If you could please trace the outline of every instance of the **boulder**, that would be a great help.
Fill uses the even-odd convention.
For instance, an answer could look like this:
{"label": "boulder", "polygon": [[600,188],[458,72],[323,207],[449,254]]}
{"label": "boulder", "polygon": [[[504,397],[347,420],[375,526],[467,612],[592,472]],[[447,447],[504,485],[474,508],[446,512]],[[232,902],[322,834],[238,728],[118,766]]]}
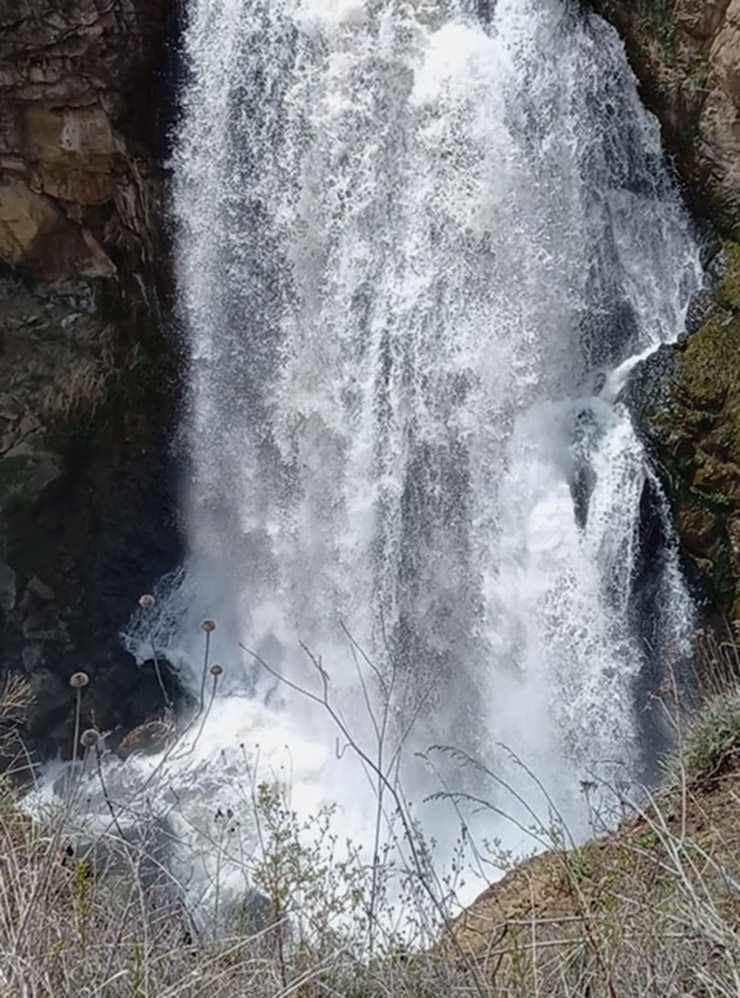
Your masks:
{"label": "boulder", "polygon": [[162,753],[170,745],[176,736],[176,727],[172,717],[159,717],[146,722],[133,729],[121,742],[117,750],[118,757],[125,759],[135,752],[147,755]]}
{"label": "boulder", "polygon": [[61,627],[58,613],[50,606],[46,606],[40,610],[28,615],[22,624],[22,632],[25,639],[36,642],[43,641],[56,641],[64,638],[64,631]]}
{"label": "boulder", "polygon": [[38,601],[43,602],[49,602],[54,600],[55,596],[54,590],[39,578],[35,576],[29,581],[27,588],[27,593]]}

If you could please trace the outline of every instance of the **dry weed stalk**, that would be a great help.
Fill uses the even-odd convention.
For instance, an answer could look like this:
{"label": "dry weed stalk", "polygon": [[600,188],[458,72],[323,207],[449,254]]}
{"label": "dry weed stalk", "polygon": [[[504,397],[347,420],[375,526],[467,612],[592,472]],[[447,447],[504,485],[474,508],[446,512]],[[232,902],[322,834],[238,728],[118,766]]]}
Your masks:
{"label": "dry weed stalk", "polygon": [[[196,925],[185,903],[187,884],[178,882],[162,851],[162,829],[152,822],[146,799],[177,795],[168,784],[167,761],[186,757],[185,735],[200,736],[223,670],[208,663],[207,628],[204,675],[212,676],[212,694],[206,703],[205,688],[193,717],[166,748],[149,778],[126,800],[110,799],[101,763],[105,741],[91,728],[78,738],[103,789],[112,820],[79,847],[69,839],[80,802],[80,782],[73,781],[70,801],[43,820],[30,821],[7,794],[0,798],[0,993],[9,998],[65,998],[82,994],[119,998],[416,998],[678,998],[684,996],[735,998],[740,991],[740,840],[735,821],[740,783],[736,744],[710,741],[708,750],[724,753],[698,773],[689,765],[678,766],[675,787],[635,808],[618,833],[575,848],[562,835],[547,853],[517,867],[475,907],[466,921],[453,918],[449,886],[442,883],[412,822],[398,780],[397,745],[390,746],[383,696],[379,708],[365,695],[377,744],[363,749],[332,702],[327,673],[320,661],[309,654],[321,691],[311,695],[336,723],[345,745],[357,753],[377,789],[378,815],[368,834],[373,860],[364,864],[358,853],[336,860],[329,816],[314,816],[323,837],[310,847],[282,789],[258,778],[258,763],[244,755],[245,793],[234,787],[235,812],[218,810],[205,833],[214,864],[210,926]],[[393,813],[410,860],[399,919],[417,927],[427,946],[409,946],[388,925],[387,879],[391,874],[382,851],[380,827],[389,827]],[[223,868],[236,865],[259,894],[229,910],[221,891]],[[0,712],[23,709],[28,690],[9,685],[0,699]],[[390,684],[355,648],[357,670],[370,669],[385,696]],[[691,760],[700,725],[685,734],[684,758]],[[256,827],[257,843],[243,837],[243,815]],[[429,946],[432,928],[442,921],[443,939]],[[181,838],[168,831],[167,847],[187,848]],[[740,715],[740,701],[732,691],[726,701]],[[266,907],[253,912],[250,899],[263,897]]]}

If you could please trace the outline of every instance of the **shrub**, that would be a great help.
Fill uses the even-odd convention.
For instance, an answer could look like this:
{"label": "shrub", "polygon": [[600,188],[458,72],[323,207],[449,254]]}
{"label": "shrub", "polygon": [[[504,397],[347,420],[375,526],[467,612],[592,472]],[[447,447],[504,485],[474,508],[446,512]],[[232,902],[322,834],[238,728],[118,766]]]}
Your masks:
{"label": "shrub", "polygon": [[690,727],[684,742],[682,755],[688,778],[698,778],[709,777],[715,774],[740,752],[740,692],[734,691],[715,698],[701,711]]}

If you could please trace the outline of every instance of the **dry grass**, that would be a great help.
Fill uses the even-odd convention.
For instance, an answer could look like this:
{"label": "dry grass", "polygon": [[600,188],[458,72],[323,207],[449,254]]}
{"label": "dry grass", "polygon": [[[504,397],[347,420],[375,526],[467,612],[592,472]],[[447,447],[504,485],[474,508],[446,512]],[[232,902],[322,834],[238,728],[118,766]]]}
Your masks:
{"label": "dry grass", "polygon": [[523,864],[484,894],[455,925],[459,940],[498,984],[494,994],[603,998],[636,998],[640,996],[727,996],[740,994],[740,828],[737,823],[740,775],[734,767],[720,778],[693,780],[651,802],[638,815],[625,821],[617,832],[592,841],[575,851],[554,850]]}
{"label": "dry grass", "polygon": [[96,358],[90,357],[83,357],[72,361],[60,375],[55,378],[45,390],[41,399],[41,409],[45,417],[50,420],[60,419],[69,420],[81,411],[93,415],[104,398],[109,380],[116,374],[113,369],[107,367]]}
{"label": "dry grass", "polygon": [[[0,807],[0,979],[6,998],[63,998],[82,995],[136,998],[261,998],[339,996],[346,998],[431,998],[474,995],[492,998],[623,998],[684,996],[734,998],[740,993],[740,831],[737,827],[739,778],[735,769],[710,785],[686,787],[684,804],[674,799],[627,822],[620,832],[573,851],[557,850],[524,863],[487,892],[453,928],[462,950],[448,943],[416,950],[379,945],[372,955],[326,925],[316,935],[295,932],[290,912],[259,927],[232,921],[217,940],[195,930],[166,873],[154,878],[144,869],[156,851],[153,837],[127,846],[114,834],[103,833],[93,849],[71,853],[62,814],[48,826],[23,816],[6,794]],[[293,848],[287,839],[273,848]],[[361,907],[367,900],[356,896],[352,903]]]}
{"label": "dry grass", "polygon": [[7,776],[17,768],[26,769],[28,764],[23,744],[19,734],[19,728],[25,719],[28,709],[34,698],[29,682],[23,677],[11,673],[0,695],[0,757],[3,761]]}
{"label": "dry grass", "polygon": [[[665,791],[633,810],[618,830],[570,851],[557,844],[548,852],[518,865],[458,919],[445,919],[439,881],[431,866],[408,869],[399,901],[388,902],[384,891],[392,871],[369,869],[357,856],[337,858],[328,825],[318,846],[305,845],[302,828],[277,788],[255,782],[246,797],[260,848],[243,854],[244,883],[259,893],[262,908],[245,903],[197,922],[162,850],[162,828],[141,813],[132,836],[131,809],[124,811],[93,835],[74,835],[81,783],[73,773],[69,802],[42,819],[30,820],[6,788],[0,796],[0,994],[5,998],[281,998],[293,995],[303,998],[556,998],[736,998],[740,993],[740,721],[740,700],[734,688],[705,712],[685,735],[681,758]],[[234,855],[234,823],[217,813],[208,847],[215,866]],[[28,691],[10,685],[0,703],[9,711],[23,710]],[[88,754],[88,776],[99,762],[97,747]],[[401,932],[387,927],[394,918]]]}
{"label": "dry grass", "polygon": [[139,344],[128,345],[125,354],[116,348],[115,331],[109,326],[102,329],[79,334],[75,344],[77,355],[65,356],[55,372],[45,379],[48,383],[38,397],[37,403],[45,421],[53,425],[54,421],[66,421],[83,415],[87,417],[94,415],[107,396],[111,385],[137,368],[141,363],[141,352]]}

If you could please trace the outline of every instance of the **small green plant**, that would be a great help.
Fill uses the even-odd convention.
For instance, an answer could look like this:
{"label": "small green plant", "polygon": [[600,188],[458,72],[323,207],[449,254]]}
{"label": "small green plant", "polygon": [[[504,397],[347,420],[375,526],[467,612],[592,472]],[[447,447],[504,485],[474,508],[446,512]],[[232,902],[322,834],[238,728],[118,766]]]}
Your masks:
{"label": "small green plant", "polygon": [[740,309],[740,245],[728,240],[723,243],[723,248],[727,265],[726,271],[718,290],[718,300],[724,307],[734,310]]}
{"label": "small green plant", "polygon": [[710,70],[710,62],[706,57],[702,56],[696,59],[687,78],[686,84],[689,92],[693,94],[702,92],[704,90]]}
{"label": "small green plant", "polygon": [[655,830],[649,830],[636,837],[637,846],[647,851],[654,849],[659,844],[659,836]]}
{"label": "small green plant", "polygon": [[563,853],[564,855],[567,874],[571,883],[576,886],[588,880],[593,874],[593,865],[591,861],[588,848],[586,847]]}
{"label": "small green plant", "polygon": [[[269,902],[271,924],[289,928],[292,947],[307,947],[320,951],[339,944],[359,954],[365,948],[371,927],[368,922],[370,882],[368,870],[361,857],[361,850],[348,840],[340,845],[338,836],[334,829],[336,809],[327,805],[314,816],[301,821],[289,804],[287,787],[263,781],[257,785],[254,802],[254,815],[259,841],[259,850],[251,878],[253,885]],[[385,911],[387,885],[384,877],[373,884],[377,893],[374,912]],[[389,942],[394,945],[399,941],[393,937]]]}
{"label": "small green plant", "polygon": [[84,954],[90,937],[90,926],[95,913],[95,894],[94,873],[92,865],[88,859],[81,859],[76,861],[73,869],[71,886],[75,910],[77,917],[79,936],[81,948]]}
{"label": "small green plant", "polygon": [[721,696],[708,704],[695,721],[685,740],[682,757],[688,777],[695,778],[710,776],[717,772],[729,758],[740,753],[740,692],[735,692]]}
{"label": "small green plant", "polygon": [[641,0],[642,20],[644,29],[654,35],[663,50],[669,64],[674,63],[676,52],[676,26],[671,16],[671,5],[670,0]]}
{"label": "small green plant", "polygon": [[89,860],[84,859],[76,861],[72,877],[72,891],[76,907],[82,919],[88,919],[92,916],[93,904],[93,884],[94,876],[92,866]]}
{"label": "small green plant", "polygon": [[700,132],[698,124],[695,120],[682,124],[678,129],[678,134],[681,142],[688,146],[692,146],[696,144],[700,137]]}

